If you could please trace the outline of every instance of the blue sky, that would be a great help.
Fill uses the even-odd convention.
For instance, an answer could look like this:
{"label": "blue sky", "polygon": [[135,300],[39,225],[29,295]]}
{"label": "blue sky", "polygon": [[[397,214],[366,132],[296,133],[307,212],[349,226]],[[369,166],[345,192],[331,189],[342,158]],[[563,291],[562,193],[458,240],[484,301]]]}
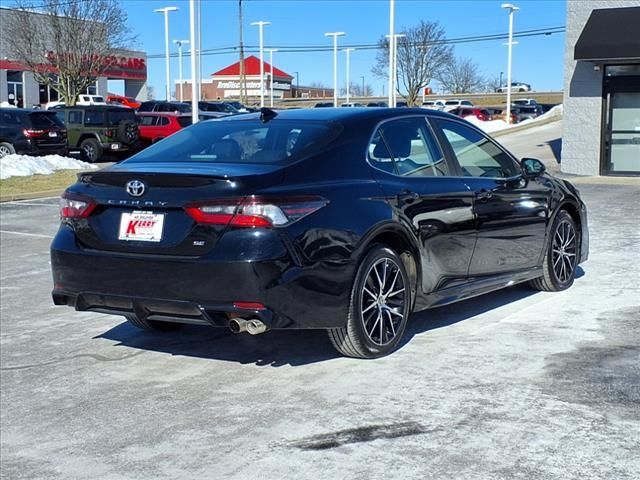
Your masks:
{"label": "blue sky", "polygon": [[[372,43],[388,32],[389,0],[244,0],[245,45],[258,45],[258,29],[249,25],[252,21],[263,20],[272,22],[265,29],[265,46],[330,45],[330,39],[323,36],[326,31],[343,31],[348,34],[340,39],[341,43]],[[414,26],[419,20],[438,21],[445,29],[447,37],[502,33],[508,30],[507,12],[499,7],[503,1],[483,0],[396,0],[396,31]],[[564,34],[522,38],[514,48],[513,73],[514,79],[530,83],[535,90],[558,90],[562,89]],[[152,11],[163,6],[177,6],[179,11],[170,13],[170,39],[189,39],[189,6],[187,0],[120,0],[128,14],[130,28],[138,35],[139,46],[149,54],[162,54],[164,50],[164,31],[163,16]],[[236,0],[202,0],[203,49],[237,45],[238,35]],[[300,84],[321,83],[332,86],[332,53],[274,53],[274,64],[288,73],[300,72]],[[563,0],[522,0],[512,2],[521,8],[515,15],[514,31],[564,25],[566,21],[566,6]],[[483,74],[493,76],[506,71],[507,50],[503,40],[455,45],[455,54],[470,57],[478,64]],[[385,81],[374,77],[370,70],[375,62],[375,51],[354,51],[351,55],[351,78],[359,82],[361,75],[380,95]],[[148,83],[154,87],[157,99],[164,96],[164,58],[148,60]],[[235,54],[203,56],[203,71],[204,77],[238,60]],[[344,84],[344,53],[339,56],[339,83]],[[177,59],[172,59],[172,78],[178,77]],[[187,59],[185,77],[190,76]]]}

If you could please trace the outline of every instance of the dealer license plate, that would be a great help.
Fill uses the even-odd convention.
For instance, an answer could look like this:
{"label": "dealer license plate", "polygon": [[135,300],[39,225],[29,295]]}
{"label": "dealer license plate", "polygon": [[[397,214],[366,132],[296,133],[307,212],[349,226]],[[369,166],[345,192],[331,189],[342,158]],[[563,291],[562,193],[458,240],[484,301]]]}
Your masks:
{"label": "dealer license plate", "polygon": [[120,223],[118,239],[128,241],[160,242],[162,238],[164,219],[164,214],[155,214],[149,211],[135,211],[122,213]]}

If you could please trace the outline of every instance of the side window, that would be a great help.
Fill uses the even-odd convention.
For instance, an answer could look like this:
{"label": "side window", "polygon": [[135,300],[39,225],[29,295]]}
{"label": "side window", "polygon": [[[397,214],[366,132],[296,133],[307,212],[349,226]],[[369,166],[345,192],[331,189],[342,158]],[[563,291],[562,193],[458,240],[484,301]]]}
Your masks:
{"label": "side window", "polygon": [[380,133],[388,148],[395,165],[395,173],[401,176],[413,177],[436,176],[449,176],[449,171],[445,160],[427,127],[424,117],[413,117],[395,120],[384,123],[380,128]]}
{"label": "side window", "polygon": [[169,124],[170,122],[168,118],[163,116],[158,118],[158,122],[157,125],[162,126],[170,125]]}
{"label": "side window", "polygon": [[69,124],[81,125],[82,123],[82,111],[69,111],[68,117],[69,119]]}
{"label": "side window", "polygon": [[85,113],[85,125],[89,126],[90,125],[103,125],[105,122],[105,115],[103,111],[91,110],[87,110]]}
{"label": "side window", "polygon": [[396,173],[392,157],[381,135],[381,129],[378,129],[375,134],[369,145],[367,154],[370,164],[375,167],[389,173]]}
{"label": "side window", "polygon": [[142,126],[153,126],[155,122],[156,117],[150,115],[139,116],[139,124]]}
{"label": "side window", "polygon": [[65,122],[65,112],[63,111],[57,111],[55,114],[58,119],[64,124]]}
{"label": "side window", "polygon": [[519,169],[512,159],[491,141],[478,132],[460,123],[437,119],[436,121],[450,145],[463,172],[464,176],[475,177],[508,178],[517,175]]}

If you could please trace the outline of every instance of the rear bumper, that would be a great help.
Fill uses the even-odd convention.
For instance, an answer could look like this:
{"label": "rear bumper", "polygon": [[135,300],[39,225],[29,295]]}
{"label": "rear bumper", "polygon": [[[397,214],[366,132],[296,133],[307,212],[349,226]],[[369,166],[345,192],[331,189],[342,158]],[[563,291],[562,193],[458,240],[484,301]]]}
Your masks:
{"label": "rear bumper", "polygon": [[[74,233],[68,226],[62,225],[52,244],[51,255],[54,289],[52,293],[55,304],[71,306],[80,311],[96,311],[121,315],[132,314],[152,319],[161,316],[186,322],[225,326],[230,316],[261,319],[269,328],[331,328],[345,325],[353,272],[351,264],[334,265],[323,262],[304,266],[294,261],[287,248],[269,248],[269,258],[243,253],[246,258],[220,259],[220,254],[195,257],[131,254],[90,250],[79,246]],[[265,306],[265,310],[247,310],[234,308],[234,302],[256,302]]]}
{"label": "rear bumper", "polygon": [[14,146],[16,153],[21,154],[41,155],[54,154],[66,154],[68,151],[66,141],[59,144],[39,144],[33,141],[27,140],[15,142]]}

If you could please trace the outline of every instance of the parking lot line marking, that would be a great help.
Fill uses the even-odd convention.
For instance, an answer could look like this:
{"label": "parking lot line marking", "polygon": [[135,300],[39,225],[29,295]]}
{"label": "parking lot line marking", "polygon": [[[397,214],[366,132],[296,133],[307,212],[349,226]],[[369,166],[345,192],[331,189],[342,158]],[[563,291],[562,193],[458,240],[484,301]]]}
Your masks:
{"label": "parking lot line marking", "polygon": [[53,237],[54,236],[48,235],[38,234],[23,232],[12,231],[4,230],[0,230],[0,233],[7,234],[11,234],[27,236],[42,238],[52,239]]}
{"label": "parking lot line marking", "polygon": [[36,199],[15,200],[6,203],[22,203],[31,202],[34,200],[45,200],[58,199],[61,197],[57,196],[53,196],[49,197],[44,197]]}

